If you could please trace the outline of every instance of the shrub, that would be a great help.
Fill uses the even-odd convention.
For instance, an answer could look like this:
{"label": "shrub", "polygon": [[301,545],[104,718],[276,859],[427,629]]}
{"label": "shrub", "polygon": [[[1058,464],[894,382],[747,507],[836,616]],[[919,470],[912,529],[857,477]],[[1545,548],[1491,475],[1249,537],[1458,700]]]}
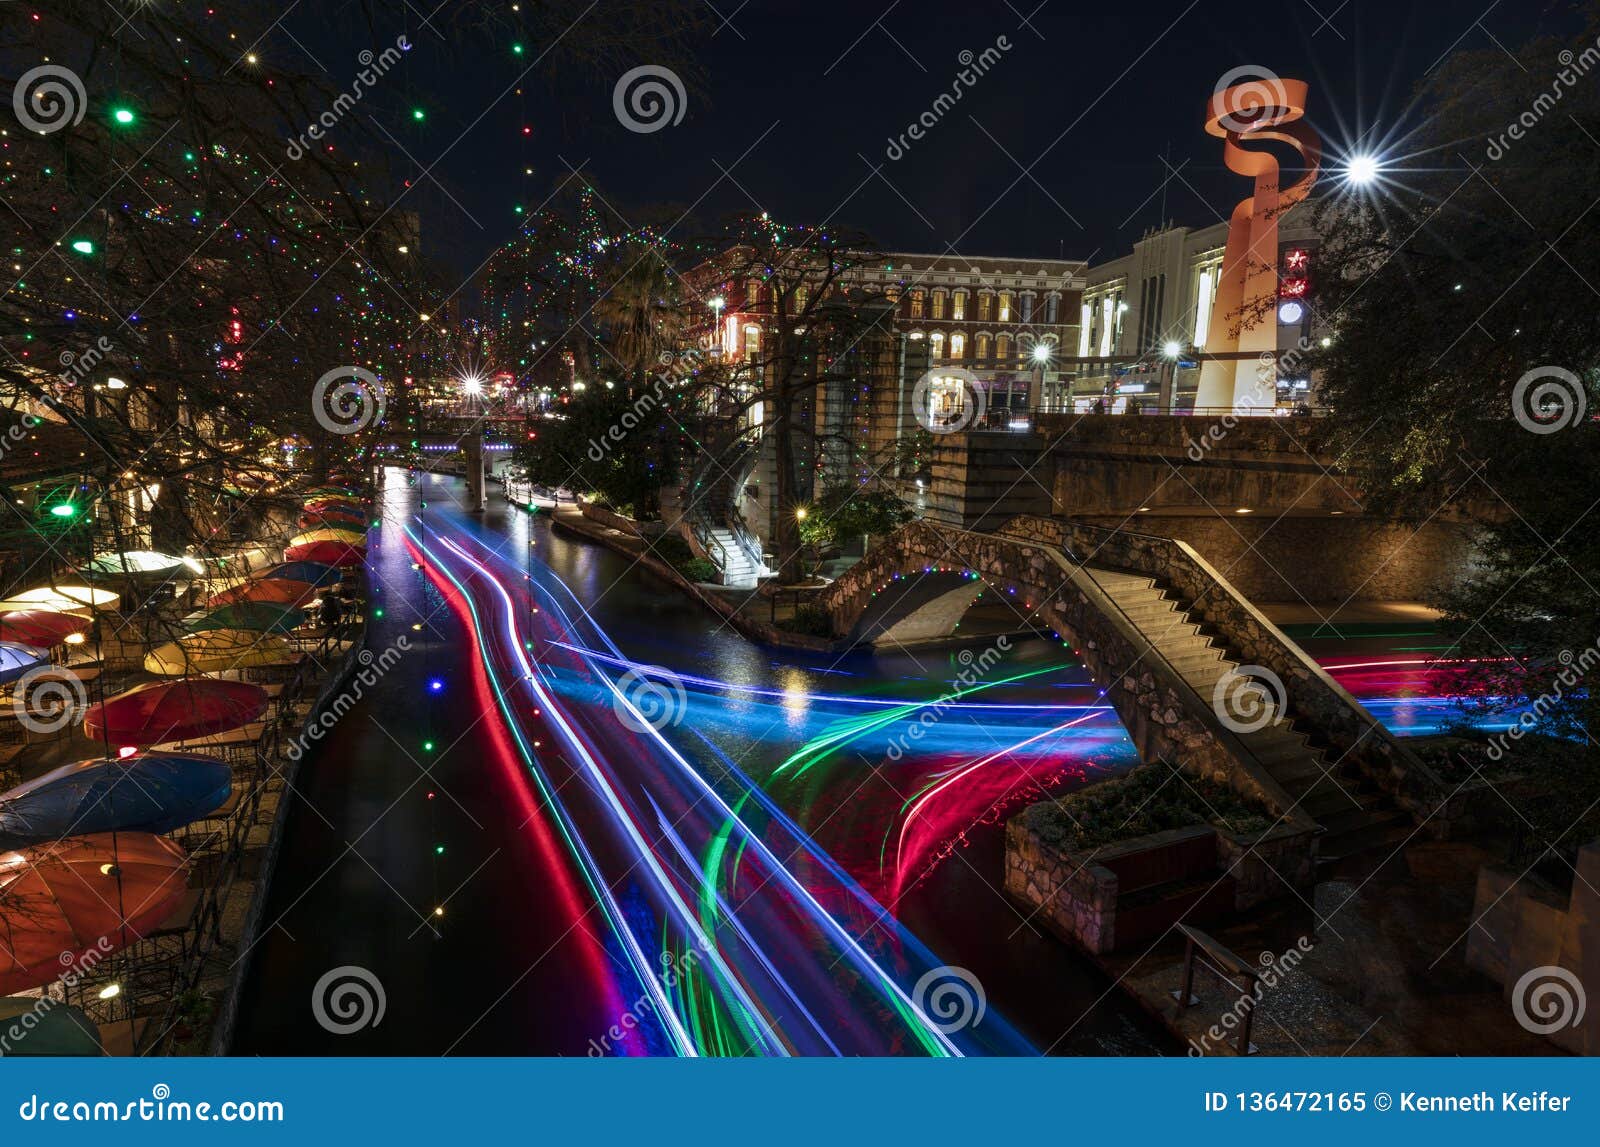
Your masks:
{"label": "shrub", "polygon": [[1274,823],[1264,806],[1241,797],[1226,785],[1186,775],[1174,777],[1172,767],[1164,764],[1141,765],[1121,777],[1102,782],[1055,800],[1029,806],[1024,815],[1026,825],[1048,843],[1071,850],[1089,849],[1162,831],[1206,824],[1246,837],[1264,832]]}

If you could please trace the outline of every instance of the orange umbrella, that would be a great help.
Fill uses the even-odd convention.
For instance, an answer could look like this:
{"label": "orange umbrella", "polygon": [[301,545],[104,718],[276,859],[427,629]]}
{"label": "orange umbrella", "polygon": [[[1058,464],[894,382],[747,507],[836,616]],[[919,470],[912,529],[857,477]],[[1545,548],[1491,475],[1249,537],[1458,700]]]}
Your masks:
{"label": "orange umbrella", "polygon": [[241,583],[208,598],[207,606],[214,607],[241,602],[260,602],[293,606],[298,605],[316,595],[316,588],[306,582],[274,579],[261,579]]}
{"label": "orange umbrella", "polygon": [[50,982],[90,950],[101,956],[129,944],[170,917],[186,888],[186,856],[182,849],[168,840],[146,833],[98,833],[66,838],[55,843],[0,854],[0,994],[10,994]]}

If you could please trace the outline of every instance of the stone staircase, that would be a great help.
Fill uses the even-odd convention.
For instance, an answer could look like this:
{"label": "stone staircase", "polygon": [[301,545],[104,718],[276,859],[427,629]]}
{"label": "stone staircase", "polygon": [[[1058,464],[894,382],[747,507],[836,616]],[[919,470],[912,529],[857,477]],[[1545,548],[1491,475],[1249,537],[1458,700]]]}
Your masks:
{"label": "stone staircase", "polygon": [[760,578],[770,576],[773,572],[762,562],[756,561],[730,529],[723,527],[712,527],[709,532],[714,545],[706,547],[721,574],[721,583],[725,586],[740,588],[753,588],[757,586]]}
{"label": "stone staircase", "polygon": [[[1228,709],[1236,718],[1225,722],[1256,761],[1308,816],[1324,829],[1318,857],[1327,862],[1406,838],[1414,821],[1410,814],[1369,782],[1352,763],[1335,767],[1324,751],[1297,728],[1295,716],[1280,692],[1273,701],[1278,719],[1260,709]],[[1236,656],[1218,640],[1177,596],[1151,576],[1089,566],[1086,571],[1140,633],[1206,705],[1216,707],[1216,697],[1238,697],[1240,688],[1266,690],[1269,685],[1249,686]],[[1265,700],[1269,694],[1261,691],[1256,699]]]}

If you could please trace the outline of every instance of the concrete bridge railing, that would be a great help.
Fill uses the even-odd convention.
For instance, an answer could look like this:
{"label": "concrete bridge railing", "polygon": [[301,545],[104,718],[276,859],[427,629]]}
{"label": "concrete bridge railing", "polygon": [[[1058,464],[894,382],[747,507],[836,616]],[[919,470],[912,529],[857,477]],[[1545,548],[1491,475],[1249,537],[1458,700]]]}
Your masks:
{"label": "concrete bridge railing", "polygon": [[841,637],[852,632],[876,592],[893,592],[894,577],[943,570],[971,571],[1015,605],[1020,616],[1054,630],[1072,643],[1145,760],[1164,759],[1257,799],[1292,827],[1315,830],[1316,824],[1296,803],[1171,663],[1097,581],[1092,570],[1068,557],[1055,542],[971,531],[922,520],[907,524],[875,545],[862,561],[843,574],[818,600]]}
{"label": "concrete bridge railing", "polygon": [[1289,708],[1328,743],[1332,758],[1352,760],[1370,780],[1419,820],[1439,815],[1441,832],[1449,817],[1447,787],[1429,767],[1389,731],[1311,657],[1257,609],[1189,544],[1176,539],[1085,525],[1068,519],[1021,515],[1000,528],[1007,535],[1061,549],[1077,560],[1153,577],[1170,586],[1193,616],[1210,626],[1243,663],[1267,668],[1283,682]]}

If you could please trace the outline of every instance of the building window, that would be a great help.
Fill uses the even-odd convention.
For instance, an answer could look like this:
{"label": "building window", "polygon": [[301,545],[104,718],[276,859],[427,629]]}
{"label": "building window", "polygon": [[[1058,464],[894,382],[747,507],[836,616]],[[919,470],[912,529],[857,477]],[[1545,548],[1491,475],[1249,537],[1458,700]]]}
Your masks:
{"label": "building window", "polygon": [[934,291],[931,298],[931,319],[940,320],[945,317],[946,294],[942,291]]}
{"label": "building window", "polygon": [[1045,321],[1049,324],[1057,324],[1059,321],[1059,312],[1060,296],[1055,294],[1051,294],[1047,296],[1046,305],[1046,317]]}
{"label": "building window", "polygon": [[1090,351],[1092,332],[1092,306],[1088,301],[1080,304],[1080,326],[1078,348],[1078,357],[1087,357]]}
{"label": "building window", "polygon": [[990,320],[991,311],[993,300],[992,296],[988,294],[980,294],[978,298],[978,321],[985,322]]}
{"label": "building window", "polygon": [[1114,302],[1112,296],[1107,296],[1102,303],[1100,356],[1107,357],[1111,354],[1113,325]]}
{"label": "building window", "polygon": [[925,292],[921,290],[916,290],[911,293],[910,300],[910,319],[922,319],[925,314]]}
{"label": "building window", "polygon": [[759,356],[761,347],[761,328],[755,324],[747,324],[744,329],[744,353],[746,358],[754,358]]}
{"label": "building window", "polygon": [[931,352],[931,358],[934,360],[942,359],[944,354],[944,344],[945,336],[942,331],[933,331],[929,336]]}
{"label": "building window", "polygon": [[962,360],[965,356],[965,335],[961,333],[954,333],[950,339],[950,357],[954,360]]}
{"label": "building window", "polygon": [[987,361],[990,356],[990,336],[986,333],[979,333],[975,338],[975,357],[980,361]]}
{"label": "building window", "polygon": [[760,295],[760,283],[754,279],[747,282],[746,291],[746,307],[749,309],[754,309],[759,305]]}
{"label": "building window", "polygon": [[952,319],[964,322],[965,316],[967,292],[958,289],[952,297]]}
{"label": "building window", "polygon": [[1008,335],[1002,334],[997,336],[995,346],[995,357],[1000,366],[1007,366],[1011,365],[1008,361],[1011,349],[1011,340]]}
{"label": "building window", "polygon": [[1021,295],[1021,320],[1024,324],[1033,322],[1034,312],[1034,296],[1030,293],[1026,292]]}
{"label": "building window", "polygon": [[1198,278],[1197,299],[1193,345],[1197,348],[1203,348],[1206,343],[1210,323],[1213,299],[1214,278],[1212,269],[1208,268],[1201,271]]}
{"label": "building window", "polygon": [[806,284],[801,284],[796,287],[792,300],[792,314],[804,314],[808,298],[808,288]]}
{"label": "building window", "polygon": [[999,295],[997,320],[1001,322],[1012,322],[1012,294],[1008,291],[1002,291]]}

